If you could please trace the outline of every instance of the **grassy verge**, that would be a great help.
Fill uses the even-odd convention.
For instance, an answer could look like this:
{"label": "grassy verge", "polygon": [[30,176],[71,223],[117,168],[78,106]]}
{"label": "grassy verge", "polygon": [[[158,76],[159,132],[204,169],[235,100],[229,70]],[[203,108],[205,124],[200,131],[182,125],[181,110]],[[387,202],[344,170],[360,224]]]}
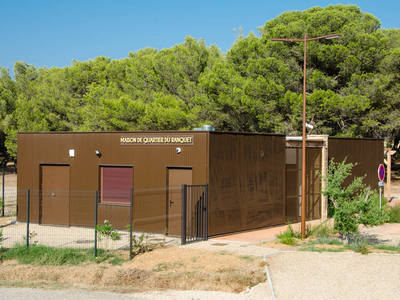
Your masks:
{"label": "grassy verge", "polygon": [[328,248],[323,246],[318,246],[314,244],[309,244],[305,245],[300,248],[299,247],[299,251],[303,251],[320,252],[318,253],[325,252],[342,252],[347,250],[347,248],[346,247],[342,247]]}
{"label": "grassy verge", "polygon": [[33,245],[28,248],[24,245],[18,245],[10,249],[0,249],[0,260],[16,260],[21,264],[44,265],[51,265],[55,266],[68,265],[76,265],[84,263],[93,263],[108,262],[112,264],[121,264],[124,260],[124,259],[112,252],[98,249],[98,258],[94,257],[94,249],[82,249],[60,248],[55,248],[37,245]]}
{"label": "grassy verge", "polygon": [[299,249],[301,251],[324,252],[338,252],[351,251],[356,252],[362,254],[366,254],[374,252],[378,252],[393,253],[393,254],[400,253],[400,243],[398,246],[388,245],[383,245],[369,244],[367,240],[360,238],[357,239],[353,242],[347,245],[344,245],[343,242],[335,238],[326,238],[320,239],[311,240],[303,244]]}
{"label": "grassy verge", "polygon": [[391,252],[400,253],[400,243],[398,246],[386,245],[374,245],[373,247],[374,249],[383,250],[387,252]]}
{"label": "grassy verge", "polygon": [[393,207],[389,209],[389,223],[400,223],[400,204],[398,204]]}
{"label": "grassy verge", "polygon": [[[324,252],[336,252],[351,251],[363,254],[367,254],[373,252],[400,253],[400,244],[397,246],[381,245],[369,244],[368,241],[360,236],[355,236],[355,239],[351,243],[344,245],[343,241],[338,238],[335,230],[327,224],[321,224],[312,228],[308,226],[306,234],[307,238],[303,241],[299,232],[295,232],[290,224],[288,228],[277,236],[279,243],[285,244],[297,247],[299,251]],[[397,211],[393,214],[396,215]]]}
{"label": "grassy verge", "polygon": [[[247,255],[240,255],[228,252],[220,252],[174,247],[161,247],[153,251],[137,255],[134,259],[126,262],[121,266],[116,267],[109,264],[97,264],[92,256],[93,252],[89,250],[77,250],[73,255],[65,249],[62,253],[54,249],[44,249],[40,246],[33,246],[30,250],[23,247],[2,251],[3,258],[13,260],[0,263],[0,286],[29,286],[49,288],[77,287],[81,288],[113,290],[119,292],[141,292],[151,290],[178,289],[186,290],[191,289],[239,292],[265,281],[264,267],[266,263],[259,257]],[[101,258],[110,263],[113,258],[108,253],[99,253]],[[22,256],[29,256],[19,263],[15,262]]]}
{"label": "grassy verge", "polygon": [[297,240],[301,238],[301,234],[297,232],[294,231],[290,223],[288,225],[287,229],[283,232],[277,235],[278,240],[282,243],[284,244],[293,246],[297,244],[298,243]]}
{"label": "grassy verge", "polygon": [[[306,239],[313,237],[319,239],[330,238],[336,232],[329,225],[325,224],[321,224],[313,227],[307,226],[306,229]],[[279,242],[284,244],[293,246],[297,245],[301,243],[301,233],[295,231],[289,223],[287,229],[283,232],[277,235]]]}

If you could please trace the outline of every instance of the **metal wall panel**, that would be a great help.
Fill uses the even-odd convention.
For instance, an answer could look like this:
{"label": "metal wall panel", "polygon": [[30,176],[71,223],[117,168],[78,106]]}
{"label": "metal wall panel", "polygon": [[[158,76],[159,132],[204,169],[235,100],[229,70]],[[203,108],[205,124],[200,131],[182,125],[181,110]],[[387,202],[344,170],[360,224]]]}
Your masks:
{"label": "metal wall panel", "polygon": [[[208,180],[208,132],[176,131],[174,132],[100,132],[86,133],[74,132],[18,133],[18,220],[24,221],[26,213],[26,188],[36,192],[31,194],[31,221],[38,222],[39,215],[39,202],[36,196],[37,192],[40,188],[39,171],[40,164],[63,164],[70,165],[70,191],[74,196],[70,198],[70,225],[78,225],[91,226],[94,222],[94,191],[100,188],[100,166],[133,166],[135,171],[134,182],[134,230],[153,232],[165,232],[167,224],[166,217],[167,167],[191,167],[193,171],[193,184],[206,184]],[[156,137],[161,136],[174,137],[181,136],[193,136],[193,142],[181,145],[173,144],[169,145],[157,143],[144,145],[122,145],[120,138],[126,136],[149,136]],[[120,228],[125,228],[129,217],[129,206],[101,206],[99,212],[99,223],[101,218],[110,219],[107,214],[120,223]],[[69,149],[75,149],[75,157],[69,157]],[[94,150],[100,150],[101,156],[97,157]],[[181,153],[177,154],[176,147],[181,148]]]}
{"label": "metal wall panel", "polygon": [[[328,144],[328,156],[329,160],[333,159],[337,162],[342,162],[347,156],[347,162],[356,163],[358,164],[353,168],[353,177],[366,176],[363,182],[374,189],[378,187],[377,169],[379,164],[384,162],[384,143],[383,139],[367,139],[345,138],[337,138],[329,137]],[[351,179],[347,180],[347,184],[351,182]]]}
{"label": "metal wall panel", "polygon": [[246,230],[272,225],[285,223],[285,137],[278,135],[252,134],[241,134],[210,132],[210,146],[209,153],[210,159],[209,192],[209,235],[214,235]]}

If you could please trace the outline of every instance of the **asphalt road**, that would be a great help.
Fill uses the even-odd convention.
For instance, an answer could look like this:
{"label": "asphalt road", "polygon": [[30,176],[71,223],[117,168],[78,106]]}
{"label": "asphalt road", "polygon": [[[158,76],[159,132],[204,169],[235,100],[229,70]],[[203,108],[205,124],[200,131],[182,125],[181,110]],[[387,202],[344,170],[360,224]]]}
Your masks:
{"label": "asphalt road", "polygon": [[222,292],[206,291],[166,291],[152,292],[137,294],[123,294],[107,292],[80,290],[47,290],[28,288],[10,288],[0,287],[0,300],[11,300],[43,300],[47,299],[56,300],[151,300],[157,299],[162,300],[195,300],[199,299],[228,300],[263,299],[265,287],[262,287],[262,295],[261,298],[256,289],[250,294],[246,293],[236,294]]}
{"label": "asphalt road", "polygon": [[47,290],[27,288],[10,288],[0,287],[0,299],[27,300],[25,299],[34,300],[41,300],[45,299],[60,300],[92,300],[99,299],[110,300],[119,299],[123,300],[127,299],[132,300],[139,300],[148,299],[150,298],[142,297],[134,296],[134,295],[103,292],[80,290]]}

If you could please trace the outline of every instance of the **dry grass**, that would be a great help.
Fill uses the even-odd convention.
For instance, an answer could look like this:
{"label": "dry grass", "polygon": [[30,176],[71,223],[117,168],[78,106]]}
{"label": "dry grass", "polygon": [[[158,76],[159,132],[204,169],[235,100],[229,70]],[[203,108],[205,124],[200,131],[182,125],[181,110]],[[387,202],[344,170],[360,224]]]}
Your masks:
{"label": "dry grass", "polygon": [[26,285],[33,284],[41,287],[64,286],[97,289],[104,289],[122,292],[127,291],[131,292],[137,291],[173,289],[189,290],[193,289],[226,291],[231,292],[241,292],[249,286],[253,286],[266,280],[263,271],[264,262],[260,258],[251,256],[241,256],[225,252],[214,252],[173,247],[158,249],[138,256],[132,261],[125,262],[120,266],[113,266],[107,263],[97,264],[88,264],[77,266],[42,266],[20,265],[15,261],[6,261],[0,264],[0,285]]}

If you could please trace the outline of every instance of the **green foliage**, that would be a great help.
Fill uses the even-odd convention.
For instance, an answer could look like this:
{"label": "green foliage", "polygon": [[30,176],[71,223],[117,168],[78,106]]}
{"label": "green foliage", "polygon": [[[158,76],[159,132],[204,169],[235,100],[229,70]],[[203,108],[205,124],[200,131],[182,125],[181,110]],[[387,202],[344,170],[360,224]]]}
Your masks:
{"label": "green foliage", "polygon": [[322,223],[312,228],[310,232],[309,236],[313,236],[318,239],[319,238],[328,238],[337,232],[330,226],[331,225],[324,223]]}
{"label": "green foliage", "polygon": [[362,181],[364,177],[357,177],[350,183],[346,185],[345,181],[351,173],[354,164],[346,163],[346,160],[337,163],[332,159],[329,164],[327,176],[322,179],[326,181],[326,188],[322,193],[328,196],[334,208],[334,228],[344,235],[352,234],[358,232],[358,227],[360,224],[369,225],[377,225],[383,223],[388,220],[388,213],[385,207],[379,209],[379,201],[377,193],[364,185]]}
{"label": "green foliage", "polygon": [[316,245],[317,244],[335,245],[343,245],[343,242],[337,239],[338,238],[326,237],[320,237],[315,240]]}
{"label": "green foliage", "polygon": [[398,204],[388,210],[389,215],[389,219],[388,222],[393,223],[400,223],[400,204]]}
{"label": "green foliage", "polygon": [[84,62],[73,61],[72,65],[64,68],[40,68],[21,62],[14,63],[14,80],[3,67],[0,71],[0,150],[6,147],[9,155],[16,158],[17,148],[17,131],[36,131],[182,130],[189,129],[208,123],[218,130],[297,134],[301,134],[303,59],[303,45],[299,43],[272,42],[273,37],[301,38],[306,31],[310,37],[336,33],[342,34],[342,38],[308,42],[307,61],[307,110],[308,122],[316,126],[313,133],[357,137],[385,137],[392,139],[400,135],[400,29],[380,29],[380,20],[352,5],[332,5],[324,8],[315,7],[302,11],[288,11],[267,22],[259,28],[260,36],[252,34],[238,38],[225,56],[216,46],[207,47],[205,41],[187,37],[184,42],[169,49],[158,50],[149,48],[129,53],[128,57],[118,60],[100,57]]}
{"label": "green foliage", "polygon": [[329,248],[319,247],[314,244],[307,244],[299,249],[299,251],[303,251],[318,252],[320,253],[325,252],[342,252],[346,250],[346,248],[345,247],[335,248]]}
{"label": "green foliage", "polygon": [[100,241],[103,238],[105,238],[113,240],[113,241],[120,240],[121,237],[119,233],[116,231],[108,220],[105,220],[103,224],[101,225],[96,225],[96,229],[98,233],[98,237]]}
{"label": "green foliage", "polygon": [[154,250],[157,246],[158,248],[159,244],[152,244],[147,242],[147,236],[143,233],[138,237],[137,238],[134,234],[132,237],[133,248],[132,251],[132,257],[134,257],[139,254],[148,252]]}
{"label": "green foliage", "polygon": [[2,250],[2,260],[16,260],[21,264],[44,265],[77,265],[86,262],[94,262],[98,263],[110,260],[115,260],[116,256],[107,251],[98,249],[98,257],[94,259],[94,254],[93,249],[82,250],[78,249],[62,248],[55,248],[38,245],[33,245],[28,248],[24,245],[21,244],[9,249]]}
{"label": "green foliage", "polygon": [[0,246],[3,240],[3,232],[1,228],[0,231]]}
{"label": "green foliage", "polygon": [[291,225],[292,224],[289,224],[286,230],[283,232],[277,235],[278,240],[282,243],[285,244],[294,246],[297,243],[296,240],[297,239],[301,238],[301,234],[294,231]]}
{"label": "green foliage", "polygon": [[355,236],[355,238],[352,242],[347,245],[347,248],[364,255],[370,253],[370,251],[368,247],[368,242],[364,239],[358,236]]}
{"label": "green foliage", "polygon": [[377,249],[389,251],[394,252],[400,253],[400,244],[396,246],[392,245],[373,245],[374,248]]}

